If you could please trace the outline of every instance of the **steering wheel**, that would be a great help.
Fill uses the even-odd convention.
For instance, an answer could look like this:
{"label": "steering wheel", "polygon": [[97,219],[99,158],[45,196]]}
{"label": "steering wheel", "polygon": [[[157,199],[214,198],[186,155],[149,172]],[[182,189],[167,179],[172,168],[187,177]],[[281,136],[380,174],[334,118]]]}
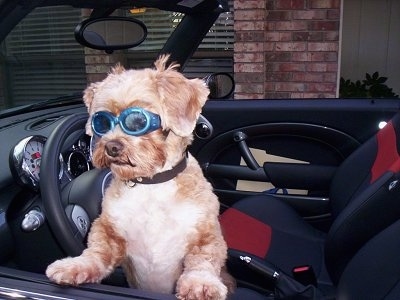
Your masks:
{"label": "steering wheel", "polygon": [[89,114],[83,113],[71,115],[63,119],[51,134],[46,141],[42,155],[40,177],[40,190],[46,217],[49,223],[50,228],[59,244],[68,256],[79,256],[86,246],[85,241],[90,225],[99,214],[101,209],[102,191],[105,184],[111,173],[106,169],[93,169],[82,174],[64,186],[62,188],[59,180],[59,156],[63,149],[63,145],[77,132],[83,133]]}

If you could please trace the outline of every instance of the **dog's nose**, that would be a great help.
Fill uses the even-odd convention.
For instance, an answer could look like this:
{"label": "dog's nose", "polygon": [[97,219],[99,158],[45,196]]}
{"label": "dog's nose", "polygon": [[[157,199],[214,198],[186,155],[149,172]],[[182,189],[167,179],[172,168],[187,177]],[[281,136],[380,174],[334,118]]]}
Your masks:
{"label": "dog's nose", "polygon": [[112,157],[117,157],[120,153],[123,148],[123,146],[120,142],[116,141],[108,141],[105,146],[107,154]]}

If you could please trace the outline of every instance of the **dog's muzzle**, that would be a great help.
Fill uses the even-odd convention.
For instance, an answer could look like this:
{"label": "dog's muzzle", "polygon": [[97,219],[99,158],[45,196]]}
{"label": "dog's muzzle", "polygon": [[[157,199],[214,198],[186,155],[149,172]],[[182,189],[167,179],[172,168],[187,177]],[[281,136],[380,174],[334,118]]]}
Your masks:
{"label": "dog's muzzle", "polygon": [[112,157],[116,157],[119,156],[123,148],[123,144],[117,141],[110,141],[106,143],[105,148],[107,154]]}

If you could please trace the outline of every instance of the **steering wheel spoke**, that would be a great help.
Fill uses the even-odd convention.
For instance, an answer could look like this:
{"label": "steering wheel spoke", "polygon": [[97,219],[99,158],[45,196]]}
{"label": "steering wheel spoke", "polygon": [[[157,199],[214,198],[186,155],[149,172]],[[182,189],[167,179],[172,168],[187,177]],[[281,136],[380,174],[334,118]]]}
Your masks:
{"label": "steering wheel spoke", "polygon": [[74,232],[74,237],[79,240],[83,243],[85,242],[90,226],[91,221],[90,220],[89,216],[86,212],[81,206],[77,205],[68,205],[65,209],[66,215],[68,216],[70,225],[73,228]]}

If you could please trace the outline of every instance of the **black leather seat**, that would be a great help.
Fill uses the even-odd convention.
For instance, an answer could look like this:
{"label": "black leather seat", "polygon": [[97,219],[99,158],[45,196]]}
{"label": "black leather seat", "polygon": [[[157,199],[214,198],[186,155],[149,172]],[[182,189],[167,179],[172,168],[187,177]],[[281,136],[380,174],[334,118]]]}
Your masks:
{"label": "black leather seat", "polygon": [[[229,248],[249,255],[271,264],[284,273],[291,276],[294,268],[302,266],[311,267],[316,278],[316,284],[319,290],[328,295],[337,287],[344,270],[354,255],[366,242],[400,218],[400,183],[398,179],[400,168],[400,113],[397,113],[387,125],[350,155],[337,170],[330,186],[330,202],[333,222],[328,232],[323,232],[316,229],[301,218],[293,208],[271,195],[264,194],[250,197],[239,201],[221,215],[221,223]],[[241,266],[231,262],[231,270],[235,276],[244,281],[254,281],[253,271],[247,271]]]}
{"label": "black leather seat", "polygon": [[340,279],[337,289],[337,299],[400,299],[400,221],[397,221],[369,241],[366,245],[362,247],[347,265]]}
{"label": "black leather seat", "polygon": [[[400,298],[400,220],[394,223],[372,238],[357,252],[347,265],[340,277],[336,292],[331,298],[352,300],[365,299],[377,299],[396,300]],[[240,299],[258,300],[277,299],[272,295],[265,295],[246,289],[238,289],[238,293],[229,298],[233,300]],[[313,299],[319,299],[317,296]],[[299,297],[294,298],[299,300]]]}

